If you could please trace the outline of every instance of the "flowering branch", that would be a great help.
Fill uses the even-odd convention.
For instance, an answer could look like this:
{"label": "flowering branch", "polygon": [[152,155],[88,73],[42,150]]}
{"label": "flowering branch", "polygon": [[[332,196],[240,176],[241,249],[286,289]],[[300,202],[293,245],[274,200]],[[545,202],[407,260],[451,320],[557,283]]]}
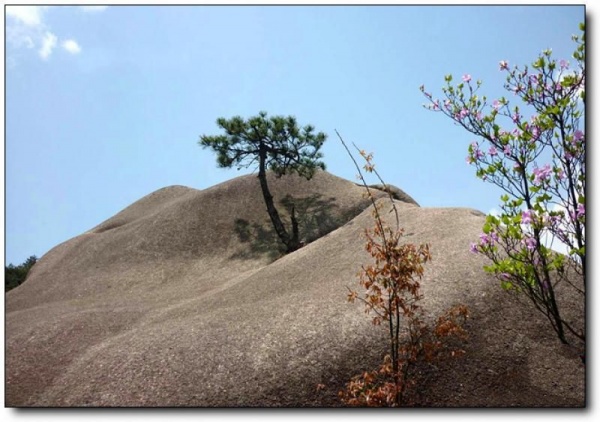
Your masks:
{"label": "flowering branch", "polygon": [[[488,215],[479,242],[471,245],[471,252],[482,253],[494,263],[484,268],[496,275],[504,288],[525,293],[536,307],[546,316],[562,342],[569,343],[566,332],[585,342],[585,333],[563,318],[555,297],[555,286],[563,280],[584,297],[586,273],[585,227],[586,210],[585,205],[585,133],[582,129],[585,103],[585,34],[572,37],[577,45],[574,55],[575,70],[567,60],[553,60],[551,50],[546,50],[528,67],[511,67],[505,59],[499,62],[499,69],[507,74],[504,88],[521,102],[519,107],[504,97],[489,102],[486,96],[479,96],[481,81],[473,82],[471,75],[464,75],[460,83],[453,85],[451,75],[445,76],[444,100],[435,99],[421,86],[421,90],[429,102],[425,108],[444,114],[481,140],[472,142],[468,148],[467,163],[475,166],[476,176],[503,189],[500,216]],[[549,249],[555,239],[567,247],[568,257]],[[502,129],[500,122],[505,122],[512,126],[511,130]],[[574,281],[572,271],[578,275]]]}

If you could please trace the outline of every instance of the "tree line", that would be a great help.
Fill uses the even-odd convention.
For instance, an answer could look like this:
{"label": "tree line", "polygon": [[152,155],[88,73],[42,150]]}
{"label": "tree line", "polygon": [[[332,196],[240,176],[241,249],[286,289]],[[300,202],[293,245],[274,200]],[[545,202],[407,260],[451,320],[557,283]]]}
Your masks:
{"label": "tree line", "polygon": [[24,282],[30,270],[37,261],[38,259],[34,254],[28,258],[21,264],[16,266],[12,264],[12,263],[5,267],[5,293],[15,288]]}

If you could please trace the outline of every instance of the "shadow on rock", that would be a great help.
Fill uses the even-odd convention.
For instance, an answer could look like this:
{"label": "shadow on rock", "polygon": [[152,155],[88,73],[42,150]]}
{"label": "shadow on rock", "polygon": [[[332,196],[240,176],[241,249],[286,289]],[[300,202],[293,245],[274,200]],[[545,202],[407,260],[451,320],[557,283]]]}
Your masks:
{"label": "shadow on rock", "polygon": [[[303,246],[325,235],[343,225],[362,212],[362,208],[358,207],[344,209],[338,206],[334,197],[324,198],[319,194],[313,194],[306,197],[294,197],[290,195],[285,196],[280,202],[280,214],[289,233],[292,227],[291,220],[292,208],[298,222],[300,241]],[[284,255],[286,249],[274,229],[268,217],[259,222],[239,218],[235,220],[234,229],[239,241],[247,247],[232,255],[231,258],[242,259],[253,259],[267,256],[271,260],[275,260]]]}

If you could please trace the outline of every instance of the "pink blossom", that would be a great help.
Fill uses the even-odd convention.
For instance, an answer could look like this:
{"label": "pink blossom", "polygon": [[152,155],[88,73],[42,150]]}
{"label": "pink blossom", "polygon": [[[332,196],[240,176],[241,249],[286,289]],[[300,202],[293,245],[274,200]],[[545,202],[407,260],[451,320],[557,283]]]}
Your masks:
{"label": "pink blossom", "polygon": [[492,245],[492,241],[491,237],[484,233],[482,233],[479,235],[480,239],[480,245],[484,246],[487,245]]}
{"label": "pink blossom", "polygon": [[578,204],[577,210],[577,214],[576,214],[578,218],[581,217],[585,216],[585,208],[584,204]]}
{"label": "pink blossom", "polygon": [[501,104],[498,100],[494,100],[492,104],[492,107],[496,110],[498,110],[500,108]]}
{"label": "pink blossom", "polygon": [[444,105],[447,110],[450,110],[451,108],[451,101],[447,99],[444,101]]}
{"label": "pink blossom", "polygon": [[473,158],[470,155],[466,157],[465,160],[467,164],[473,164],[474,162]]}
{"label": "pink blossom", "polygon": [[544,167],[540,168],[535,167],[533,171],[534,175],[534,179],[533,184],[537,185],[541,184],[544,180],[548,179],[552,171],[550,165],[546,164]]}
{"label": "pink blossom", "polygon": [[503,151],[506,156],[510,156],[511,154],[511,149],[509,145],[505,145],[503,149]]}
{"label": "pink blossom", "polygon": [[538,76],[536,75],[530,75],[529,78],[530,83],[533,85],[537,85],[538,83]]}
{"label": "pink blossom", "polygon": [[503,60],[499,62],[499,66],[500,70],[507,70],[508,68],[508,61]]}
{"label": "pink blossom", "polygon": [[469,112],[468,110],[463,108],[457,115],[457,119],[460,120],[464,119],[467,115],[468,117]]}
{"label": "pink blossom", "polygon": [[526,210],[522,212],[521,217],[521,222],[524,224],[531,224],[533,221],[534,216],[535,218],[535,212],[532,210]]}
{"label": "pink blossom", "polygon": [[474,160],[478,160],[485,156],[485,155],[479,148],[479,146],[474,140],[471,144],[471,150],[473,157],[474,155]]}
{"label": "pink blossom", "polygon": [[467,83],[471,81],[471,76],[470,74],[466,74],[462,76],[462,80]]}
{"label": "pink blossom", "polygon": [[516,113],[511,116],[514,123],[518,123],[519,119],[520,121],[521,116],[518,112],[514,112]]}
{"label": "pink blossom", "polygon": [[534,126],[532,129],[531,134],[532,134],[532,138],[534,141],[538,139],[540,137],[541,133],[541,131],[539,127],[538,126]]}
{"label": "pink blossom", "polygon": [[548,223],[553,227],[558,225],[561,223],[562,217],[559,215],[553,215],[548,217]]}
{"label": "pink blossom", "polygon": [[525,238],[524,242],[526,246],[529,251],[533,251],[536,247],[537,243],[536,239],[531,237],[526,237],[528,238]]}
{"label": "pink blossom", "polygon": [[470,252],[473,253],[478,253],[478,245],[475,243],[471,243],[470,246]]}
{"label": "pink blossom", "polygon": [[573,141],[572,143],[575,147],[576,145],[576,144],[584,139],[584,133],[580,130],[576,130],[573,135]]}
{"label": "pink blossom", "polygon": [[559,62],[561,69],[568,69],[569,65],[569,62],[567,60],[563,59],[562,58]]}
{"label": "pink blossom", "polygon": [[497,155],[497,148],[496,150],[495,146],[491,146],[488,152],[490,156],[494,156]]}
{"label": "pink blossom", "polygon": [[439,108],[439,100],[435,100],[435,101],[432,106],[432,109],[435,110],[439,110],[440,106]]}

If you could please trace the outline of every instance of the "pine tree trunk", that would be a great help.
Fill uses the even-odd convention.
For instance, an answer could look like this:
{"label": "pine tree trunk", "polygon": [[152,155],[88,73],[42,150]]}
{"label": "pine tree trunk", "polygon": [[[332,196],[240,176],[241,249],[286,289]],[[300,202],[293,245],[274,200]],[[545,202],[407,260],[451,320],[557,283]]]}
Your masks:
{"label": "pine tree trunk", "polygon": [[292,204],[291,213],[292,232],[292,236],[290,240],[290,245],[288,245],[288,252],[292,252],[300,248],[299,231],[299,226],[298,221],[296,217],[294,204]]}
{"label": "pine tree trunk", "polygon": [[295,251],[299,247],[297,238],[295,239],[290,236],[287,231],[274,204],[273,198],[268,187],[266,175],[266,151],[261,145],[259,153],[259,171],[258,176],[269,216],[272,222],[276,232],[280,239],[284,244],[288,253]]}

